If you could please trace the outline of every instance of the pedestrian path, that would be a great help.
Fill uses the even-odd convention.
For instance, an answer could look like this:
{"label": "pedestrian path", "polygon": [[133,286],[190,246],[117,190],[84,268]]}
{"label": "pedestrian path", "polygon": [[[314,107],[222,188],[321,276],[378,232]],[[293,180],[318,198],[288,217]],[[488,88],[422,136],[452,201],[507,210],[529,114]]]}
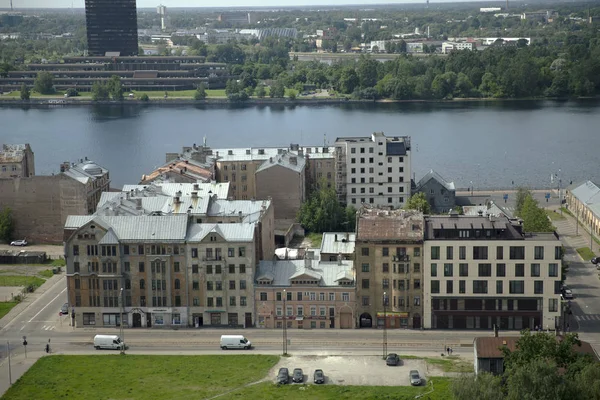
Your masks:
{"label": "pedestrian path", "polygon": [[578,321],[600,321],[600,314],[583,314],[585,315],[581,315],[575,316],[575,319]]}

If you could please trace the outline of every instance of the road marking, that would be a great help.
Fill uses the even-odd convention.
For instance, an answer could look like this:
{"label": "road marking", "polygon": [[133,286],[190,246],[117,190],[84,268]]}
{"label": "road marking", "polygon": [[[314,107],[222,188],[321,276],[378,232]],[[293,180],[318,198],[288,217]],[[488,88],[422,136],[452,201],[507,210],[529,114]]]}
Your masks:
{"label": "road marking", "polygon": [[[67,290],[66,287],[49,302],[28,321],[27,323],[30,323],[53,302]],[[19,330],[22,331],[25,327],[27,325],[22,325],[24,326]]]}

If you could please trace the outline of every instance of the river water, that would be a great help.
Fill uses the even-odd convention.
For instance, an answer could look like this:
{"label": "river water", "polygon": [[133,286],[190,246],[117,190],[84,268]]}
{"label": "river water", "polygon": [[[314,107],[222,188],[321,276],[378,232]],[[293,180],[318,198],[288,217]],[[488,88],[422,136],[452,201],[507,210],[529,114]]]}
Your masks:
{"label": "river water", "polygon": [[412,137],[413,153],[413,169],[417,180],[432,168],[462,189],[473,185],[474,189],[508,188],[522,185],[538,188],[557,187],[557,182],[551,183],[551,174],[560,172],[563,185],[585,179],[600,180],[598,157],[600,149],[600,101],[555,102],[547,101],[515,101],[509,102],[401,103],[320,105],[168,106],[136,105],[110,106],[64,106],[40,108],[0,107],[0,143],[30,143],[35,153],[37,175],[58,172],[60,163],[88,157],[110,170],[113,188],[128,183],[137,183],[141,176],[163,163],[167,152],[179,152],[183,146],[202,143],[205,137],[207,144],[214,148],[258,146],[286,146],[293,142],[303,145],[333,144],[337,136],[365,136],[380,130],[389,135],[408,135]]}

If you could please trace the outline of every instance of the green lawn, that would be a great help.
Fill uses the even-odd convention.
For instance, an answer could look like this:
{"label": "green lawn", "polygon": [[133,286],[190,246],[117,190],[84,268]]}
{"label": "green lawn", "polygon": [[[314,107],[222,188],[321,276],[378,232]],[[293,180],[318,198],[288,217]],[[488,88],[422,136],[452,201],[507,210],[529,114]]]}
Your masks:
{"label": "green lawn", "polygon": [[464,360],[457,356],[449,356],[442,358],[425,358],[427,363],[433,365],[440,367],[443,371],[448,372],[474,372],[473,363],[464,361]]}
{"label": "green lawn", "polygon": [[311,241],[313,249],[314,248],[319,248],[321,247],[322,239],[323,238],[322,233],[309,233],[306,237]]}
{"label": "green lawn", "polygon": [[37,288],[42,285],[45,281],[44,279],[34,276],[0,276],[0,286],[11,287],[15,287],[33,285]]}
{"label": "green lawn", "polygon": [[[345,399],[354,400],[359,400],[371,399],[375,400],[384,399],[405,400],[414,399],[416,395],[432,391],[429,383],[425,386],[420,387],[400,386],[352,386],[330,385],[276,385],[270,382],[263,382],[230,393],[219,398],[224,400],[237,399],[271,399],[300,400],[324,400],[328,399],[337,400]],[[452,400],[450,389],[451,380],[447,378],[432,378],[434,391],[422,399],[439,400]]]}
{"label": "green lawn", "polygon": [[560,211],[554,211],[546,210],[546,213],[548,216],[552,221],[564,220],[567,218],[562,215],[561,215]]}
{"label": "green lawn", "polygon": [[[131,91],[135,94],[135,98],[139,99],[142,94],[146,94],[151,99],[163,99],[165,92],[163,91]],[[183,91],[167,91],[168,98],[193,98],[195,90],[185,90]],[[207,92],[207,97],[212,98],[226,98],[225,89],[209,89],[205,91]],[[125,98],[128,98],[128,93],[124,93]]]}
{"label": "green lawn", "polygon": [[11,400],[98,399],[144,400],[149,399],[205,399],[262,379],[279,360],[278,356],[246,355],[208,356],[170,356],[114,355],[68,356],[58,355],[44,357],[35,363],[6,393],[1,399]]}
{"label": "green lawn", "polygon": [[4,317],[14,306],[18,304],[18,302],[8,301],[10,302],[0,302],[0,319]]}
{"label": "green lawn", "polygon": [[595,255],[591,250],[589,247],[583,247],[581,248],[577,248],[577,251],[579,254],[583,259],[583,260],[588,261],[592,259]]}
{"label": "green lawn", "polygon": [[53,271],[48,269],[49,270],[46,270],[39,272],[39,275],[45,278],[50,278],[54,275]]}

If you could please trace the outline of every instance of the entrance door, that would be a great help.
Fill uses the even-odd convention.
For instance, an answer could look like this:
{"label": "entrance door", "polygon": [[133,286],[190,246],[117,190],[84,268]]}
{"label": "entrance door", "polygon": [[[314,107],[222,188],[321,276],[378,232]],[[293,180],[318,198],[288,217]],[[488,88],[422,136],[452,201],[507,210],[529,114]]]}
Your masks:
{"label": "entrance door", "polygon": [[152,325],[152,315],[151,313],[147,313],[146,316],[146,320],[147,326],[149,329]]}
{"label": "entrance door", "polygon": [[250,313],[245,313],[245,328],[253,327],[252,326],[252,314]]}
{"label": "entrance door", "polygon": [[133,316],[132,322],[132,326],[133,328],[137,328],[141,327],[141,314],[139,313],[134,313]]}
{"label": "entrance door", "polygon": [[211,325],[213,326],[217,326],[221,325],[221,314],[219,313],[211,313]]}
{"label": "entrance door", "polygon": [[238,314],[236,313],[228,313],[228,325],[232,327],[237,327],[238,325]]}
{"label": "entrance door", "polygon": [[413,317],[413,329],[420,329],[421,327],[421,318],[419,314],[415,314]]}
{"label": "entrance door", "polygon": [[369,313],[363,313],[360,317],[360,327],[363,328],[371,328],[372,326],[372,318]]}
{"label": "entrance door", "polygon": [[351,329],[352,327],[352,314],[349,312],[342,312],[340,315],[340,328],[343,329]]}

